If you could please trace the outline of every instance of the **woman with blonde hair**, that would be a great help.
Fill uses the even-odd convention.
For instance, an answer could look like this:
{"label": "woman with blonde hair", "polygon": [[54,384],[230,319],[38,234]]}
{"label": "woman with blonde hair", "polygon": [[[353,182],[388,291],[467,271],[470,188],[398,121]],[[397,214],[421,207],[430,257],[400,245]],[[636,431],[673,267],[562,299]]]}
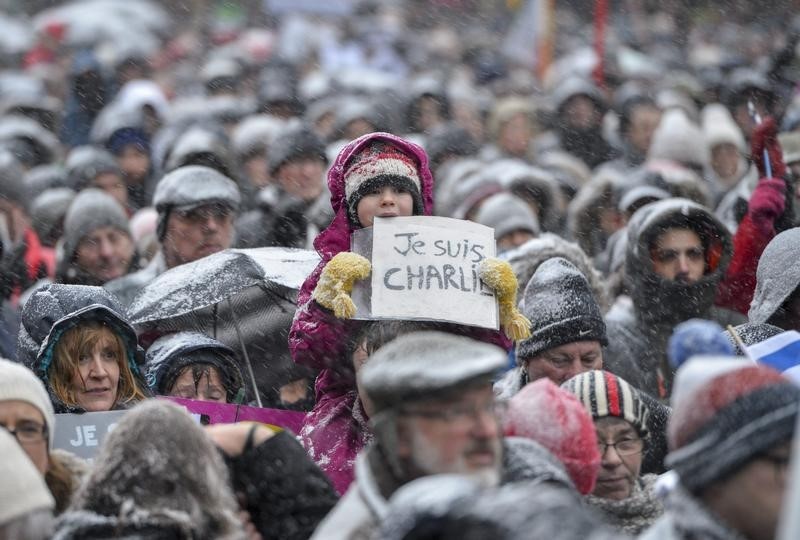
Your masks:
{"label": "woman with blonde hair", "polygon": [[51,284],[35,291],[25,305],[21,318],[18,355],[18,360],[34,371],[45,384],[56,412],[91,412],[124,409],[146,397],[139,367],[142,357],[134,329],[121,314],[122,309],[115,297],[100,287],[56,284]]}

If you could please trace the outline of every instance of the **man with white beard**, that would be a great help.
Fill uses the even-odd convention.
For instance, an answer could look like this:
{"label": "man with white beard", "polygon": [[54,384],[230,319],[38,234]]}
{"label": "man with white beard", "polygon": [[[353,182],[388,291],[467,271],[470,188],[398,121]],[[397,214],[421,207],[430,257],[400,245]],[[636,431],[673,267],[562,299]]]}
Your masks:
{"label": "man with white beard", "polygon": [[468,475],[487,488],[510,481],[547,482],[574,489],[564,469],[551,454],[531,441],[513,438],[503,439],[499,409],[492,390],[492,377],[507,364],[507,353],[496,346],[448,333],[425,331],[403,335],[383,346],[370,357],[357,377],[373,407],[371,421],[375,440],[355,460],[355,481],[345,495],[317,529],[312,539],[369,539],[387,513],[387,501],[398,488],[418,478],[443,473]]}

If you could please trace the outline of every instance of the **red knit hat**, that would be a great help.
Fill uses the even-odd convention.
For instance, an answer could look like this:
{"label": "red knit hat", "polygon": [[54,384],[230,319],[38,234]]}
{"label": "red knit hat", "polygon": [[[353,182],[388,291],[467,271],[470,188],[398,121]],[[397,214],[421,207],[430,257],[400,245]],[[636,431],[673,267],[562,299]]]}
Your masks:
{"label": "red knit hat", "polygon": [[593,491],[601,461],[593,419],[578,399],[567,391],[561,389],[548,379],[540,379],[526,386],[509,401],[509,407],[505,421],[505,435],[525,437],[534,440],[550,451],[563,463],[579,492],[585,495]]}
{"label": "red knit hat", "polygon": [[372,189],[385,185],[391,185],[405,189],[411,194],[414,200],[414,212],[416,216],[422,213],[421,182],[419,172],[419,164],[415,159],[387,141],[376,139],[362,149],[348,161],[344,170],[345,196],[347,200],[350,216],[357,224],[357,205],[361,198]]}
{"label": "red knit hat", "polygon": [[[691,491],[696,491],[736,470],[755,456],[782,442],[792,438],[800,402],[800,389],[772,368],[760,365],[751,365],[718,375],[673,402],[674,409],[669,422],[668,435],[671,451],[665,463],[677,471],[684,486]],[[681,374],[694,360],[690,360],[677,374],[676,390],[681,383]]]}

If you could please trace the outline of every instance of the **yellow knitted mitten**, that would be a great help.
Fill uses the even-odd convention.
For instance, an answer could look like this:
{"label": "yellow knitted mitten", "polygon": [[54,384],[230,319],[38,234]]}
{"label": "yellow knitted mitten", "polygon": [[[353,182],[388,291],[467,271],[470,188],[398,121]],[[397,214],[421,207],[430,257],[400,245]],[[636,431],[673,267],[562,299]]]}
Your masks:
{"label": "yellow knitted mitten", "polygon": [[356,307],[350,296],[356,280],[362,280],[368,277],[371,271],[371,265],[368,259],[355,253],[349,252],[341,252],[334,256],[325,266],[320,276],[318,283],[311,295],[319,304],[332,311],[339,318],[352,318],[356,312]]}
{"label": "yellow knitted mitten", "polygon": [[516,300],[518,285],[516,277],[509,263],[496,258],[485,258],[479,265],[479,276],[485,284],[494,290],[499,306],[500,323],[506,336],[515,341],[520,341],[531,336],[530,321],[516,308]]}

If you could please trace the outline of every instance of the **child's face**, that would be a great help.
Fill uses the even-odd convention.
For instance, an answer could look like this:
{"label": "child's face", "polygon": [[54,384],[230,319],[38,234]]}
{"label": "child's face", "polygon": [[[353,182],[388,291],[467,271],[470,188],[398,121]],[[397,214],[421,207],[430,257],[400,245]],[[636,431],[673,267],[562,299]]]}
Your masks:
{"label": "child's face", "polygon": [[358,219],[363,228],[372,226],[375,217],[386,217],[409,216],[413,215],[413,197],[408,191],[392,186],[382,186],[376,188],[365,195],[359,201],[356,209]]}

